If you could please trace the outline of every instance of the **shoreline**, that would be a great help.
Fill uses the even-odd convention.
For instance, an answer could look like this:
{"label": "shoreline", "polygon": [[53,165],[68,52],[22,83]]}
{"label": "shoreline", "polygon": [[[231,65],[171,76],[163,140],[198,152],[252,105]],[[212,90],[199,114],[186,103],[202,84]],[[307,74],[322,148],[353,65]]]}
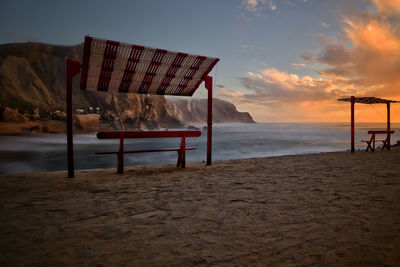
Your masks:
{"label": "shoreline", "polygon": [[[297,156],[312,155],[316,155],[330,153],[346,153],[350,151],[349,149],[343,150],[331,151],[303,153],[278,155],[261,157],[253,157],[233,159],[219,160],[213,160],[211,164],[216,164],[226,162],[239,162],[243,160],[252,160],[265,159],[276,158]],[[124,170],[127,170],[135,168],[150,167],[158,168],[169,167],[174,167],[178,169],[176,163],[156,164],[148,164],[124,166]],[[25,172],[19,173],[0,173],[0,179],[2,175],[29,175],[58,173],[59,172],[65,172],[67,178],[67,169],[62,170]],[[107,168],[98,168],[78,169],[74,169],[75,173],[93,171],[104,171],[115,170],[116,173],[117,166],[113,167]],[[186,166],[192,166],[192,165],[197,167],[201,166],[208,167],[205,163],[205,161],[186,161]],[[359,153],[366,151],[358,149],[355,151]],[[399,146],[397,145],[393,145],[390,148]]]}
{"label": "shoreline", "polygon": [[[233,162],[231,163],[239,162],[243,160],[253,160],[264,159],[277,158],[297,156],[312,155],[316,155],[330,153],[342,153],[351,151],[349,150],[339,150],[337,151],[319,152],[313,153],[309,153],[289,154],[272,156],[258,157],[254,157],[234,159],[218,160],[213,160],[211,165],[227,162]],[[176,163],[166,164],[159,164],[149,164],[124,166],[124,170],[128,170],[136,168],[152,167],[156,168],[173,167],[177,169],[181,168],[176,167]],[[60,172],[63,173],[65,172],[67,178],[68,169],[62,169],[64,170],[44,171],[31,172],[15,173],[0,173],[0,179],[2,175],[32,175],[58,173]],[[74,169],[75,173],[92,171],[96,172],[97,171],[104,171],[115,170],[116,173],[117,166],[113,167],[107,168],[78,169]],[[202,166],[209,167],[205,163],[205,161],[186,161],[187,168],[190,168],[191,165],[198,167]],[[356,152],[363,152],[363,150],[356,150]],[[396,145],[391,147],[398,146]]]}
{"label": "shoreline", "polygon": [[219,161],[208,167],[201,163],[188,163],[187,168],[181,169],[171,165],[154,165],[127,167],[122,175],[116,174],[116,169],[97,169],[77,171],[75,179],[66,178],[66,171],[12,175],[0,175],[0,211],[2,215],[0,265],[124,265],[230,265],[234,264],[245,265],[395,265],[399,262],[400,232],[400,180],[400,148],[389,151],[369,153],[328,152],[324,153]]}
{"label": "shoreline", "polygon": [[[315,152],[307,152],[295,154],[291,154],[277,155],[261,157],[253,157],[232,159],[220,160],[213,160],[212,163],[213,164],[224,162],[232,162],[246,160],[268,159],[275,158],[290,157],[295,156],[316,155],[334,153],[350,153],[350,149],[346,149],[344,150],[329,151]],[[60,170],[39,171],[29,172],[23,172],[19,173],[13,172],[8,173],[0,172],[0,179],[2,175],[15,175],[46,174],[62,172],[65,172],[67,178],[67,169]],[[151,164],[129,165],[131,166],[125,165],[123,170],[128,170],[133,168],[150,167],[158,168],[167,167],[174,167],[177,165],[174,163],[158,164]],[[116,167],[110,167],[108,168],[98,168],[78,169],[74,169],[75,173],[93,171],[115,170],[116,173]],[[189,166],[193,165],[198,167],[204,165],[205,168],[206,166],[204,161],[186,161],[186,164]],[[359,148],[355,150],[355,154],[362,153],[368,153],[363,149]],[[390,146],[391,148],[396,149],[400,146],[399,142]],[[370,153],[378,153],[383,152],[378,148],[376,148],[376,152],[367,152]],[[382,151],[385,153],[387,153],[386,151]]]}

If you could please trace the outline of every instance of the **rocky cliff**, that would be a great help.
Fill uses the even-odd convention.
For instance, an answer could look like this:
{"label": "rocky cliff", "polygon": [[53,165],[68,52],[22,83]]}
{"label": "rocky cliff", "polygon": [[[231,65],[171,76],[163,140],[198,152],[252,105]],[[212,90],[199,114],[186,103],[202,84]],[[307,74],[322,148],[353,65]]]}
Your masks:
{"label": "rocky cliff", "polygon": [[[6,111],[10,114],[10,109],[16,110],[28,120],[42,120],[46,119],[65,120],[65,58],[80,59],[82,51],[81,45],[73,46],[59,46],[36,43],[22,43],[20,44],[8,44],[0,45],[0,112]],[[129,94],[121,94],[110,92],[92,92],[79,90],[79,76],[74,78],[74,89],[73,96],[75,113],[85,114],[89,113],[98,114],[99,121],[113,128],[143,129],[176,128],[184,127],[190,124],[200,124],[206,121],[206,100],[199,100],[185,99],[173,100],[160,96]],[[238,112],[233,104],[214,98],[213,111],[214,122],[254,122],[249,113]],[[0,120],[4,121],[7,116],[0,115]]]}
{"label": "rocky cliff", "polygon": [[[185,122],[189,122],[195,124],[204,124],[207,119],[207,99],[188,99],[190,100],[168,98],[171,106],[171,111],[174,117],[180,120]],[[229,123],[234,122],[255,123],[251,116],[248,112],[239,112],[234,105],[226,101],[220,99],[214,98],[213,101],[213,123]]]}

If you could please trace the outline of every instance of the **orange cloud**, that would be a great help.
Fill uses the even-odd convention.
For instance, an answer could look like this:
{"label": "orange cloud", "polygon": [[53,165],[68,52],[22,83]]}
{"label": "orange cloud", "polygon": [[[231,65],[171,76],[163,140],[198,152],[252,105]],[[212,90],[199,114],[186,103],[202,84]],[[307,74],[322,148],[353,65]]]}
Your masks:
{"label": "orange cloud", "polygon": [[[324,55],[319,58],[320,62],[330,65],[330,67],[321,71],[320,74],[326,77],[332,77],[332,75],[340,76],[348,78],[360,91],[374,96],[385,97],[396,97],[400,96],[399,88],[400,82],[400,38],[392,27],[388,20],[384,19],[371,18],[367,21],[352,19],[345,19],[345,26],[344,31],[353,45],[352,49],[346,49],[342,44],[329,45],[323,50]],[[332,49],[333,46],[337,48]]]}
{"label": "orange cloud", "polygon": [[[350,95],[354,93],[354,86],[351,84],[347,84],[344,78],[331,79],[319,78],[314,78],[310,76],[299,77],[298,75],[280,71],[274,68],[263,69],[260,73],[248,72],[247,76],[239,78],[243,85],[250,93],[245,94],[235,90],[227,89],[223,87],[220,88],[219,96],[227,99],[237,105],[239,109],[250,111],[257,121],[327,121],[326,117],[339,110],[339,115],[343,115],[342,106],[335,100],[344,94]],[[332,118],[328,121],[340,121],[335,113],[336,120]]]}
{"label": "orange cloud", "polygon": [[400,42],[399,41],[398,36],[395,36],[389,24],[386,22],[379,21],[375,19],[371,20],[366,23],[360,22],[355,22],[349,19],[345,19],[345,23],[347,24],[345,31],[347,35],[352,42],[355,50],[361,49],[366,50],[372,50],[375,54],[379,54],[385,56],[392,56],[399,53]]}
{"label": "orange cloud", "polygon": [[374,3],[377,7],[379,11],[380,12],[386,14],[400,14],[400,0],[374,0]]}
{"label": "orange cloud", "polygon": [[[344,20],[344,26],[343,30],[348,40],[353,45],[350,49],[341,44],[328,44],[323,50],[318,59],[319,62],[330,66],[319,73],[326,78],[341,77],[348,79],[348,83],[353,84],[357,90],[357,95],[362,96],[373,96],[398,99],[400,98],[400,31],[397,22],[400,17],[400,0],[376,0],[375,3],[378,9],[378,13],[363,13],[363,16],[355,16]],[[396,19],[387,16],[388,13],[397,15]]]}
{"label": "orange cloud", "polygon": [[[258,121],[349,121],[349,105],[337,101],[337,98],[354,95],[359,96],[373,96],[400,100],[400,0],[372,0],[378,11],[374,13],[364,11],[344,19],[343,30],[345,38],[342,43],[336,38],[324,38],[322,50],[316,51],[308,55],[301,56],[304,61],[324,64],[325,68],[319,71],[319,77],[303,76],[285,72],[272,68],[261,70],[257,73],[249,72],[246,76],[238,78],[249,93],[241,94],[237,91],[224,88],[223,95],[237,104],[239,108],[249,110]],[[386,116],[385,106],[357,105],[356,114],[360,113],[359,121],[384,121]],[[396,106],[392,109],[396,111]]]}
{"label": "orange cloud", "polygon": [[244,94],[240,91],[236,90],[228,89],[224,87],[220,87],[219,90],[219,95],[223,97],[231,97],[235,98],[240,97]]}

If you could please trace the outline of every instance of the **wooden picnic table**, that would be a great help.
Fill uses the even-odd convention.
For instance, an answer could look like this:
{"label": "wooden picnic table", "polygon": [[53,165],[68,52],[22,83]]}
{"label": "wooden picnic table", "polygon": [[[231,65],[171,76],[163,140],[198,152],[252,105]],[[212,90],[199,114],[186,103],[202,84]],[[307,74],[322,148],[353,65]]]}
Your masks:
{"label": "wooden picnic table", "polygon": [[[396,132],[394,131],[377,130],[379,131],[370,130],[372,131],[368,131],[368,134],[371,134],[371,136],[370,140],[360,140],[363,142],[367,143],[367,147],[366,151],[368,152],[369,148],[373,153],[375,150],[375,142],[382,142],[382,149],[380,150],[384,150],[385,148],[388,150],[390,150],[390,140],[391,134],[393,134]],[[379,135],[380,134],[385,134],[387,138],[383,139],[376,139],[375,135]]]}

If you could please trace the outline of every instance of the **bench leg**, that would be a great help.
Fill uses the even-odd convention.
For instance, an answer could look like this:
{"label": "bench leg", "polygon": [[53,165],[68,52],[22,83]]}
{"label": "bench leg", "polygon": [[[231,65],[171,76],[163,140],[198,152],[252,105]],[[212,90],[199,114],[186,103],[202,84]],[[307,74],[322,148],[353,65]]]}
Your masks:
{"label": "bench leg", "polygon": [[371,145],[372,142],[370,140],[369,142],[365,142],[367,143],[367,147],[366,151],[367,153],[369,149],[373,152],[374,151]]}
{"label": "bench leg", "polygon": [[186,152],[185,145],[185,137],[182,137],[181,142],[180,148],[177,152],[178,154],[177,167],[180,167],[185,168],[185,156]]}
{"label": "bench leg", "polygon": [[181,154],[179,149],[177,152],[178,157],[177,160],[177,165],[175,166],[180,167],[181,163]]}
{"label": "bench leg", "polygon": [[117,173],[122,174],[123,172],[123,155],[122,153],[118,153],[117,155],[118,159],[118,162]]}
{"label": "bench leg", "polygon": [[181,167],[184,168],[185,168],[185,160],[186,152],[185,141],[185,137],[182,137],[181,144]]}
{"label": "bench leg", "polygon": [[124,161],[123,156],[124,158],[123,147],[124,144],[123,139],[123,135],[121,134],[119,149],[119,153],[117,154],[118,160],[118,162],[117,173],[122,174],[123,172],[123,164],[124,166],[123,159]]}
{"label": "bench leg", "polygon": [[373,145],[372,148],[372,152],[376,151],[375,150],[375,134],[372,134],[371,140]]}
{"label": "bench leg", "polygon": [[389,148],[387,140],[385,140],[384,142],[383,140],[382,149],[381,148],[382,152],[385,148],[388,150],[390,150],[390,148]]}

